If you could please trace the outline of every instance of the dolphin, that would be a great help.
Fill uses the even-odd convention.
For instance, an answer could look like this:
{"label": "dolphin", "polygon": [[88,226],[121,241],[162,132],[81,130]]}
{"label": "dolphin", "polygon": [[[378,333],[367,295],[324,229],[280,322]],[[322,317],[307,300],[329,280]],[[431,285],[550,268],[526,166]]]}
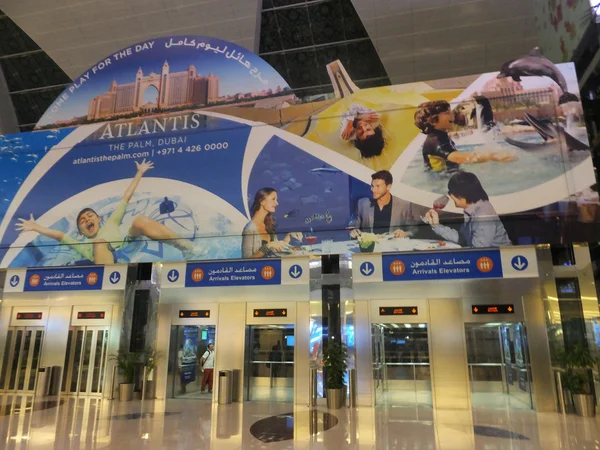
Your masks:
{"label": "dolphin", "polygon": [[541,122],[529,113],[526,113],[524,118],[526,122],[536,130],[544,140],[544,143],[530,143],[518,141],[508,137],[504,140],[510,144],[525,150],[538,150],[547,148],[555,143],[565,142],[569,151],[578,150],[590,150],[590,147],[571,135],[560,125],[557,126]]}
{"label": "dolphin", "polygon": [[569,92],[566,80],[558,68],[549,60],[542,55],[540,50],[537,46],[527,55],[504,63],[497,78],[507,78],[512,77],[513,80],[519,82],[523,76],[532,76],[549,77],[560,87],[563,93],[559,99],[559,105],[570,102],[579,101],[579,99],[576,95]]}

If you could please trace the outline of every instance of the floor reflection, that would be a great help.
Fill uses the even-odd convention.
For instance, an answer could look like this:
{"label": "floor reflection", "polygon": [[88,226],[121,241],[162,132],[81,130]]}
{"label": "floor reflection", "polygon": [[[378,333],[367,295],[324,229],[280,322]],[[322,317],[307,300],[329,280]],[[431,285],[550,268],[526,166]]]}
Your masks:
{"label": "floor reflection", "polygon": [[[596,449],[600,439],[600,420],[513,409],[473,409],[472,420],[455,419],[444,425],[440,420],[441,412],[425,407],[386,407],[328,410],[323,406],[313,409],[281,403],[247,402],[242,404],[218,405],[203,401],[196,402],[188,400],[118,402],[93,398],[64,397],[37,401],[30,396],[0,396],[0,450],[146,449],[267,450],[323,450],[395,449],[414,450],[571,450]],[[451,439],[461,438],[462,434],[471,434],[470,445],[458,446]],[[446,439],[439,438],[445,426]]]}
{"label": "floor reflection", "polygon": [[176,415],[180,413],[174,412],[168,412],[157,414],[150,412],[145,412],[141,413],[133,413],[121,415],[114,416],[110,417],[115,420],[128,420],[145,419],[158,417],[163,416]]}
{"label": "floor reflection", "polygon": [[[290,412],[273,416],[267,417],[256,422],[250,427],[250,433],[257,439],[265,443],[276,442],[290,440],[294,438],[294,413]],[[308,419],[310,434],[314,435],[318,433],[326,431],[338,424],[338,419],[332,414],[314,409],[304,413]]]}
{"label": "floor reflection", "polygon": [[27,412],[44,410],[58,407],[60,405],[64,404],[64,400],[48,400],[34,401],[33,397],[29,396],[19,396],[12,395],[8,396],[0,396],[0,416],[7,416],[13,414],[18,414],[22,412]]}

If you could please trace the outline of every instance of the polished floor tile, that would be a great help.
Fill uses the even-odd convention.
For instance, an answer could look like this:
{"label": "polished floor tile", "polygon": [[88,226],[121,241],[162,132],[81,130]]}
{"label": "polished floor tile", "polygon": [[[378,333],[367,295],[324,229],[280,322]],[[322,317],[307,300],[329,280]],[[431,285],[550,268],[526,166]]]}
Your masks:
{"label": "polished floor tile", "polygon": [[379,449],[418,450],[583,450],[600,448],[600,419],[537,413],[531,410],[508,408],[476,408],[472,411],[436,411],[425,405],[328,410],[324,407],[313,408],[295,407],[289,403],[252,402],[219,406],[205,400],[185,399],[123,403],[92,398],[65,398],[36,401],[26,396],[0,395],[0,450],[140,449],[217,449],[305,450],[322,449],[348,450]]}

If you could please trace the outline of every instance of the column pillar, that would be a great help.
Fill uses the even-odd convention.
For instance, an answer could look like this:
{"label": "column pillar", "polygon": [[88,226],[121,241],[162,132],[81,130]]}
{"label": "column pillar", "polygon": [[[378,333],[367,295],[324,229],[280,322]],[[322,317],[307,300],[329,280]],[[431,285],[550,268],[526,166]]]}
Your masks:
{"label": "column pillar", "polygon": [[461,299],[434,299],[429,301],[429,348],[435,431],[436,435],[436,449],[441,450],[461,450],[474,449],[474,435],[466,345]]}

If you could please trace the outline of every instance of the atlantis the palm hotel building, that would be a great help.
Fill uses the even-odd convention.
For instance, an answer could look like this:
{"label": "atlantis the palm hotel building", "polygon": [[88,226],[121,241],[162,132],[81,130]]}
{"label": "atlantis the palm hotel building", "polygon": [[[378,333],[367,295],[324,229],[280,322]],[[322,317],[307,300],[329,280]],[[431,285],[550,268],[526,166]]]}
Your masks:
{"label": "atlantis the palm hotel building", "polygon": [[595,68],[598,54],[595,9],[586,2],[526,0],[512,1],[247,0],[166,2],[142,0],[107,6],[102,2],[48,4],[7,0],[0,11],[0,269],[0,449],[155,448],[597,449],[600,433],[596,413],[600,389],[600,314],[596,287],[600,210],[596,175],[597,137]]}

